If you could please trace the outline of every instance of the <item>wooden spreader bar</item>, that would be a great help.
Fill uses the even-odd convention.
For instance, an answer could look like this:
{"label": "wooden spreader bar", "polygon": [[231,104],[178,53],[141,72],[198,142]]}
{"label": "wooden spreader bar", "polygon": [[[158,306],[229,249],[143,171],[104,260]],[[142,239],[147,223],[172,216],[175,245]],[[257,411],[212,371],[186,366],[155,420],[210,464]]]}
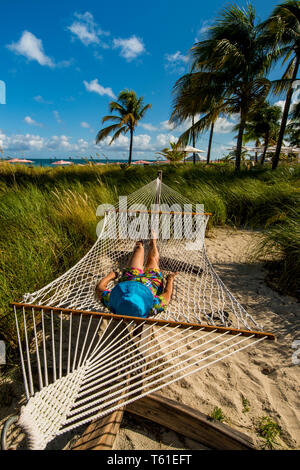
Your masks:
{"label": "wooden spreader bar", "polygon": [[126,322],[130,322],[133,321],[138,324],[151,324],[154,326],[163,326],[187,328],[198,330],[201,329],[205,331],[213,331],[217,333],[223,333],[227,332],[232,335],[253,336],[260,338],[264,337],[270,340],[275,340],[275,335],[268,332],[256,331],[211,325],[205,324],[181,322],[151,318],[144,318],[128,316],[118,315],[110,313],[88,311],[82,310],[63,308],[39,305],[14,302],[10,304],[18,309],[24,308],[27,309],[33,309],[51,311],[54,313],[71,313],[75,314],[99,316],[108,319],[122,320]]}

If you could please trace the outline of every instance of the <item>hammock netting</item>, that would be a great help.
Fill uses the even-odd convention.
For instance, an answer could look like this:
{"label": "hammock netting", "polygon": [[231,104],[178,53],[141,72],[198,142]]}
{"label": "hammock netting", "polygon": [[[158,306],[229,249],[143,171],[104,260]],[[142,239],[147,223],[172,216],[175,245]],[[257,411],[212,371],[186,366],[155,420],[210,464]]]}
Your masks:
{"label": "hammock netting", "polygon": [[[203,369],[267,338],[273,339],[238,302],[217,275],[206,254],[204,238],[209,215],[203,213],[195,220],[182,214],[183,206],[190,208],[190,214],[194,214],[197,207],[158,178],[127,197],[127,211],[107,206],[96,243],[78,263],[63,275],[38,291],[25,295],[22,304],[14,304],[15,315],[27,403],[22,407],[19,422],[29,438],[30,448],[42,449],[57,436],[105,415],[129,403]],[[155,226],[160,254],[160,267],[164,277],[170,272],[178,272],[171,301],[166,311],[152,318],[144,319],[113,315],[104,307],[95,294],[96,283],[111,271],[120,271],[126,267],[140,232],[143,226],[146,253],[151,232]],[[152,215],[146,211],[154,208]],[[114,287],[113,281],[107,288]]]}

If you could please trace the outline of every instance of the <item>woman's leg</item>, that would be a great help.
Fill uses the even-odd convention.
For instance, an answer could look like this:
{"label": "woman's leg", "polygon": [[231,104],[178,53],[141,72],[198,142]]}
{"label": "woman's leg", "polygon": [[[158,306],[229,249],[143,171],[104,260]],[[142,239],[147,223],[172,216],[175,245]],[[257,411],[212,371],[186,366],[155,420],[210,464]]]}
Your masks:
{"label": "woman's leg", "polygon": [[139,241],[136,244],[129,263],[129,267],[139,269],[143,271],[144,263],[144,249],[143,242]]}
{"label": "woman's leg", "polygon": [[157,247],[157,242],[156,238],[152,238],[150,242],[150,249],[148,255],[146,264],[145,269],[159,269],[159,253]]}

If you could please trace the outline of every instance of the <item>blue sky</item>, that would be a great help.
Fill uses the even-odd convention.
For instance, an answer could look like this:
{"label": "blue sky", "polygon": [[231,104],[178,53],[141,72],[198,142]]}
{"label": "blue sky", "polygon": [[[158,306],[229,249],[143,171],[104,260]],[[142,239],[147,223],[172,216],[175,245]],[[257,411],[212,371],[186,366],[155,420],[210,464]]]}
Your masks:
{"label": "blue sky", "polygon": [[[173,85],[180,76],[188,71],[188,52],[196,40],[202,40],[206,30],[227,3],[220,0],[200,1],[186,0],[119,1],[109,2],[69,0],[46,2],[39,0],[1,0],[1,19],[0,42],[1,60],[0,79],[6,83],[6,104],[0,104],[0,145],[4,150],[4,156],[20,156],[40,158],[85,157],[99,153],[113,159],[128,159],[128,136],[122,136],[113,146],[109,146],[109,138],[96,147],[94,138],[101,125],[101,118],[108,113],[108,104],[124,88],[133,89],[139,95],[143,95],[145,104],[151,103],[152,107],[136,130],[134,142],[134,159],[155,159],[155,153],[176,139],[184,129],[170,127],[168,121],[171,111]],[[235,141],[230,119],[220,118],[217,123],[212,152],[213,158],[221,157]],[[271,0],[253,1],[258,19],[265,20],[278,2]],[[197,147],[206,150],[209,135],[205,134],[197,140]],[[283,70],[278,65],[270,74],[270,79],[279,77]],[[246,4],[238,1],[239,6]]]}

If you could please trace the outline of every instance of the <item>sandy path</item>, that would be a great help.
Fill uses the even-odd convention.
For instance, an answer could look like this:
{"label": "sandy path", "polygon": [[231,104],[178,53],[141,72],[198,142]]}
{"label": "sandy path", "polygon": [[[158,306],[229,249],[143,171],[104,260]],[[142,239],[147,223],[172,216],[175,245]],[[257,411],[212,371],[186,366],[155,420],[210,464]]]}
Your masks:
{"label": "sandy path", "polygon": [[[227,419],[227,423],[251,436],[258,445],[262,443],[255,430],[257,421],[263,416],[268,416],[282,427],[282,433],[278,441],[278,448],[300,448],[300,408],[299,398],[300,382],[299,365],[292,364],[292,356],[295,351],[292,347],[293,340],[299,339],[300,305],[294,298],[280,295],[267,286],[264,281],[265,274],[261,263],[251,259],[253,249],[258,241],[258,234],[252,231],[217,228],[206,241],[208,255],[218,274],[237,299],[258,322],[264,325],[266,331],[270,331],[276,334],[277,342],[263,342],[255,349],[250,348],[193,376],[187,378],[160,391],[164,395],[193,407],[209,415],[215,406],[221,407]],[[141,421],[142,431],[134,432],[132,423],[123,427],[115,443],[115,449],[145,449],[145,430]],[[148,444],[150,449],[164,448],[168,439],[153,443],[151,435]],[[191,442],[180,441],[185,447],[178,446],[179,436],[175,436],[170,448],[188,448]],[[243,397],[249,402],[249,412],[243,412]]]}

